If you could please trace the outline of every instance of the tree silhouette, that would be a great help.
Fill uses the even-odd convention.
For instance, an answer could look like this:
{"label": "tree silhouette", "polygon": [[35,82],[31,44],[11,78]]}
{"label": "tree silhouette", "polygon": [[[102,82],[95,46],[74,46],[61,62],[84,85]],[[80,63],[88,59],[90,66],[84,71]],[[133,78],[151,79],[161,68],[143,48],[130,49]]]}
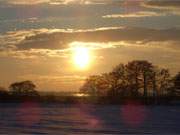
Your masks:
{"label": "tree silhouette", "polygon": [[29,97],[35,97],[39,96],[38,92],[35,90],[36,86],[33,82],[29,81],[24,81],[22,82],[16,82],[12,84],[11,84],[9,88],[11,93],[12,93],[12,95],[17,96],[24,97],[22,96]]}
{"label": "tree silhouette", "polygon": [[80,91],[91,95],[94,96],[105,96],[109,88],[109,83],[105,75],[93,75],[95,76],[90,76],[90,77],[86,79],[86,83],[81,87]]}
{"label": "tree silhouette", "polygon": [[148,62],[149,61],[139,60],[134,60],[136,61],[129,62],[126,66],[126,67],[128,71],[127,74],[128,72],[128,78],[130,82],[130,85],[133,85],[135,87],[135,91],[138,92],[142,87],[143,91],[143,96],[146,97],[147,97],[148,90],[148,86],[150,81],[150,77],[152,76],[153,71],[153,67],[152,63]]}
{"label": "tree silhouette", "polygon": [[169,91],[167,91],[170,86],[171,88],[171,84],[170,80],[171,82],[169,70],[167,69],[161,68],[163,69],[160,69],[157,73],[157,83],[158,81],[157,86],[158,90],[157,88],[158,95],[163,95],[167,93]]}
{"label": "tree silhouette", "polygon": [[131,82],[128,77],[128,72],[126,66],[124,64],[120,64],[114,68],[112,72],[109,73],[110,76],[114,76],[112,77],[113,81],[112,81],[113,83],[111,91],[109,91],[109,94],[113,97],[119,96],[124,97],[124,96],[127,97],[136,96],[138,95],[137,91],[134,91],[134,86]]}
{"label": "tree silhouette", "polygon": [[173,82],[174,80],[174,91],[176,95],[180,95],[180,72],[174,77]]}
{"label": "tree silhouette", "polygon": [[84,84],[81,88],[81,92],[83,92],[87,93],[91,95],[102,96],[108,96],[112,98],[129,97],[138,97],[142,95],[143,97],[147,97],[149,93],[149,95],[155,97],[155,96],[159,96],[165,94],[167,94],[170,89],[171,91],[172,84],[170,80],[170,74],[168,70],[163,68],[159,68],[155,66],[151,63],[147,61],[143,60],[135,60],[125,64],[120,64],[114,68],[111,72],[98,75],[91,76],[86,80]]}

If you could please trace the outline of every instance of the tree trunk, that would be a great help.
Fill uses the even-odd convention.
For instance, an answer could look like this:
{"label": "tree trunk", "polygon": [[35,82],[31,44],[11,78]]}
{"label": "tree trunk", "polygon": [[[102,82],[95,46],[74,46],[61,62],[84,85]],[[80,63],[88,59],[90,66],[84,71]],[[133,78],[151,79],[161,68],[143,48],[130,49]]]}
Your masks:
{"label": "tree trunk", "polygon": [[136,80],[136,84],[135,88],[136,94],[138,93],[138,76],[136,72],[136,76],[135,80],[136,78],[135,82]]}
{"label": "tree trunk", "polygon": [[156,73],[154,73],[153,76],[153,97],[155,98],[157,96],[157,92],[156,79]]}
{"label": "tree trunk", "polygon": [[147,97],[147,78],[146,73],[145,71],[143,75],[144,81],[144,97]]}

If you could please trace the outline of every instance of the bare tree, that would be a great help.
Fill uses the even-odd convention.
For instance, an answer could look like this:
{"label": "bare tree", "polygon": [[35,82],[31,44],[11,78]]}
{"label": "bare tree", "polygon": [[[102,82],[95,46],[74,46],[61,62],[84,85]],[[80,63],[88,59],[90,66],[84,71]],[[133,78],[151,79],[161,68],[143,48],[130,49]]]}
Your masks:
{"label": "bare tree", "polygon": [[174,85],[174,91],[176,95],[180,95],[180,72],[174,77],[173,81]]}
{"label": "bare tree", "polygon": [[144,97],[147,97],[148,90],[148,86],[150,81],[150,77],[152,76],[153,71],[153,67],[152,63],[148,62],[149,61],[140,60],[137,60],[130,62],[126,65],[128,76],[129,82],[130,80],[131,85],[134,85],[135,86],[135,90],[138,94],[138,92],[142,87],[143,89],[143,93]]}

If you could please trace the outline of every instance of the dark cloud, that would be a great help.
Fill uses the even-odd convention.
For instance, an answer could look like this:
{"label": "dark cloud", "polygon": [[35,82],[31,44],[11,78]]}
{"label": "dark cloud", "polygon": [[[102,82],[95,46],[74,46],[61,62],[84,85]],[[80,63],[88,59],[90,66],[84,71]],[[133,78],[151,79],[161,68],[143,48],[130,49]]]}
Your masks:
{"label": "dark cloud", "polygon": [[164,29],[151,29],[145,28],[131,27],[123,27],[125,28],[104,29],[100,29],[94,30],[66,32],[67,31],[61,32],[46,32],[36,34],[32,34],[32,36],[28,36],[23,39],[22,41],[17,44],[16,45],[17,48],[21,50],[36,49],[63,49],[68,48],[68,44],[75,41],[84,42],[97,42],[101,43],[112,42],[126,41],[131,42],[139,42],[144,43],[151,42],[155,42],[176,41],[180,41],[180,29],[178,28]]}
{"label": "dark cloud", "polygon": [[148,6],[158,8],[180,8],[180,0],[150,0],[152,1],[148,1],[144,2],[146,6]]}

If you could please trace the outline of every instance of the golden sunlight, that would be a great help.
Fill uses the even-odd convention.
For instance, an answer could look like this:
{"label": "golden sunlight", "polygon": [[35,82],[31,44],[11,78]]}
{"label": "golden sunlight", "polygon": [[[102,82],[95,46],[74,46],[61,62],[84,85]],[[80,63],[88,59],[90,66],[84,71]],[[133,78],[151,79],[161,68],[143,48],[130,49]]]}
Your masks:
{"label": "golden sunlight", "polygon": [[73,50],[74,51],[73,58],[73,59],[75,66],[81,69],[83,69],[87,68],[90,62],[90,50],[88,48],[80,46],[76,46]]}

